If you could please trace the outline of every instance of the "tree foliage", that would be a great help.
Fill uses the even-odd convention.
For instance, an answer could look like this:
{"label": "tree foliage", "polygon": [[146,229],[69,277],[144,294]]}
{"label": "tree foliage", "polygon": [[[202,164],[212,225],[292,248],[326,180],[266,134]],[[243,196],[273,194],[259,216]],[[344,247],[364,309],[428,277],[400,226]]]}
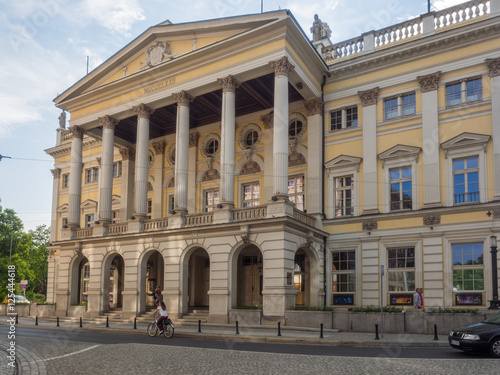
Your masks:
{"label": "tree foliage", "polygon": [[27,296],[31,296],[35,293],[44,294],[46,291],[46,283],[48,266],[47,259],[48,252],[47,249],[50,239],[50,229],[44,225],[38,226],[35,230],[31,230],[25,233],[23,224],[21,220],[12,209],[4,209],[0,204],[0,303],[7,293],[7,268],[9,264],[10,253],[12,248],[11,264],[16,266],[15,272],[16,276],[15,278],[17,293],[20,293],[20,280],[29,280],[26,290]]}

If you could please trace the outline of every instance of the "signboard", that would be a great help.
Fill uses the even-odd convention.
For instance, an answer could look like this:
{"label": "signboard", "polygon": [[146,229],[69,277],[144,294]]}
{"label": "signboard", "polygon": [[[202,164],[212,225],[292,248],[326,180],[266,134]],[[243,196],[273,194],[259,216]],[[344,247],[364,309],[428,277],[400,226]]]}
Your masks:
{"label": "signboard", "polygon": [[22,290],[26,290],[26,284],[22,284]]}
{"label": "signboard", "polygon": [[28,280],[22,280],[21,283],[22,285],[26,285],[29,284]]}
{"label": "signboard", "polygon": [[354,305],[354,294],[333,294],[333,305]]}
{"label": "signboard", "polygon": [[482,293],[456,293],[455,296],[455,304],[458,305],[467,305],[471,306],[478,305],[483,305],[483,297]]}
{"label": "signboard", "polygon": [[413,296],[412,292],[407,294],[390,294],[389,298],[390,302],[390,305],[397,306],[413,306]]}

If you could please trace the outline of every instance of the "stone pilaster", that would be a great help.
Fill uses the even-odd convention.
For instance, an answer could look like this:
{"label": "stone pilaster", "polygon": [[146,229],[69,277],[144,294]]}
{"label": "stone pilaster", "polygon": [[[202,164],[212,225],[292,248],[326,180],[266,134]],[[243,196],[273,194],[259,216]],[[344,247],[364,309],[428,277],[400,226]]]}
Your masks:
{"label": "stone pilaster", "polygon": [[307,168],[306,193],[307,191],[306,208],[309,214],[319,214],[323,213],[322,201],[323,193],[323,166],[321,162],[322,158],[324,129],[323,131],[323,102],[321,98],[317,98],[304,102],[308,116],[307,124],[308,123],[308,160],[313,160],[318,162],[307,163]]}
{"label": "stone pilaster", "polygon": [[[492,137],[493,143],[494,173],[494,200],[500,200],[500,58],[493,59],[487,59],[486,63],[489,69],[489,75],[491,82],[492,129],[493,133]],[[500,5],[498,5],[499,9]]]}
{"label": "stone pilaster", "polygon": [[72,227],[80,227],[80,212],[81,196],[82,174],[82,150],[84,130],[77,126],[72,126],[70,130],[72,134],[71,157],[69,184],[69,200],[68,221],[68,225]]}
{"label": "stone pilaster", "polygon": [[51,170],[53,177],[52,205],[51,212],[51,228],[50,241],[52,242],[57,240],[57,233],[60,228],[59,227],[57,221],[58,218],[57,215],[58,200],[60,184],[61,169],[57,168]]}

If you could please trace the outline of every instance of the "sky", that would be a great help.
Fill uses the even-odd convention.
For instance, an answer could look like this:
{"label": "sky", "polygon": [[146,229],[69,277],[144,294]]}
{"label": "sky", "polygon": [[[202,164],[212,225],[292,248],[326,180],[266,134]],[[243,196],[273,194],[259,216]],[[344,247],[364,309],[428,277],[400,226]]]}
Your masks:
{"label": "sky", "polygon": [[[186,0],[182,1],[158,0],[0,0],[0,154],[4,157],[0,161],[0,206],[14,210],[23,222],[26,231],[43,224],[50,226],[53,176],[50,171],[54,166],[53,159],[43,151],[55,145],[60,110],[54,106],[53,99],[84,76],[87,71],[87,55],[90,72],[150,27],[168,19],[173,23],[180,23],[248,14],[261,13],[261,0]],[[427,0],[307,0],[263,0],[263,12],[289,8],[307,36],[312,37],[310,30],[316,14],[331,27],[333,44],[355,37],[367,31],[380,29],[418,16],[427,12]],[[464,2],[460,0],[433,0],[431,10],[439,10]]]}

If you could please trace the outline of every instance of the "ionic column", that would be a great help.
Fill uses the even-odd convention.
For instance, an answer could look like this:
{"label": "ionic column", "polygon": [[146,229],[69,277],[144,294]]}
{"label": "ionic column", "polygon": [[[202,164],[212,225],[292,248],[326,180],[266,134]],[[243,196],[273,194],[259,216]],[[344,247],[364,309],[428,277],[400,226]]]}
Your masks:
{"label": "ionic column", "polygon": [[74,227],[80,227],[80,213],[81,195],[82,173],[82,147],[84,130],[77,126],[72,126],[70,130],[72,134],[71,155],[71,160],[69,182],[69,198],[68,221],[68,225]]}
{"label": "ionic column", "polygon": [[264,146],[264,160],[266,161],[264,164],[264,202],[269,202],[274,194],[274,181],[272,177],[273,175],[273,164],[269,161],[273,159],[273,117],[274,119],[273,113],[269,113],[269,114],[262,116],[261,119],[264,125],[264,137],[265,141]]}
{"label": "ionic column", "polygon": [[179,93],[174,94],[174,98],[177,102],[177,119],[175,168],[175,190],[174,194],[175,210],[176,211],[187,213],[188,172],[189,131],[189,103],[194,99],[187,92],[182,91]]}
{"label": "ionic column", "polygon": [[363,207],[362,214],[367,214],[378,213],[378,207],[377,194],[378,190],[377,169],[377,152],[376,141],[377,137],[376,120],[376,107],[379,88],[377,87],[373,89],[358,92],[363,106],[363,194]]}
{"label": "ionic column", "polygon": [[147,217],[147,192],[148,178],[149,156],[149,119],[154,110],[144,104],[141,104],[133,108],[137,114],[138,118],[137,131],[136,152],[135,171],[135,189],[134,214],[140,217]]}
{"label": "ionic column", "polygon": [[187,204],[188,212],[192,213],[196,213],[196,204],[197,200],[196,187],[196,171],[198,152],[198,141],[199,135],[196,131],[189,134],[189,143],[188,166],[188,202]]}
{"label": "ionic column", "polygon": [[51,228],[50,241],[52,242],[57,240],[57,233],[60,228],[58,227],[57,222],[57,212],[59,192],[60,183],[61,169],[57,168],[51,170],[53,177],[53,192],[52,199],[51,222]]}
{"label": "ionic column", "polygon": [[234,175],[235,153],[235,90],[240,84],[230,75],[217,81],[221,84],[223,93],[222,104],[221,135],[221,173],[220,182],[221,202],[234,207]]}
{"label": "ionic column", "polygon": [[155,180],[153,184],[153,219],[163,218],[163,171],[164,161],[165,141],[160,141],[152,144],[155,156],[154,168],[154,172]]}
{"label": "ionic column", "polygon": [[313,160],[318,162],[308,163],[307,170],[306,190],[307,194],[307,211],[311,214],[318,214],[322,213],[323,181],[323,167],[321,162],[322,158],[324,129],[323,124],[323,115],[322,111],[323,105],[321,98],[317,98],[304,102],[307,111],[308,119],[308,160]]}
{"label": "ionic column", "polygon": [[421,86],[422,96],[422,121],[423,143],[423,181],[424,188],[423,207],[425,208],[441,206],[440,192],[439,161],[438,103],[438,91],[437,93],[439,79],[441,72],[437,72],[432,74],[416,77]]}
{"label": "ionic column", "polygon": [[274,181],[273,187],[274,194],[282,196],[287,196],[288,190],[288,120],[289,114],[288,91],[288,73],[294,69],[294,66],[289,62],[287,57],[284,57],[279,60],[270,62],[271,67],[275,70],[274,113],[273,165]]}
{"label": "ionic column", "polygon": [[112,221],[112,199],[113,177],[114,140],[114,129],[118,121],[112,117],[106,116],[98,119],[100,124],[103,128],[102,141],[101,171],[99,181],[98,216],[98,220],[109,223]]}
{"label": "ionic column", "polygon": [[[494,173],[494,195],[493,200],[500,200],[500,58],[494,59],[487,59],[486,62],[489,69],[489,75],[491,82],[492,120],[493,138],[492,136],[493,143]],[[500,13],[500,5],[498,5],[498,10]]]}

